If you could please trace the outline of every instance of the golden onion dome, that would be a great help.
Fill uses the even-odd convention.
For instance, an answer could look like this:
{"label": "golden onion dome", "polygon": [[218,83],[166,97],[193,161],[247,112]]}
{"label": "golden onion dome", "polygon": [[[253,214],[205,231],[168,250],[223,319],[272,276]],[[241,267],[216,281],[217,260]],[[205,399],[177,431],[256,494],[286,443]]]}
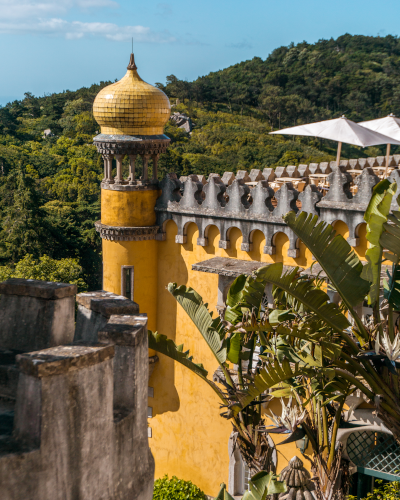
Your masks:
{"label": "golden onion dome", "polygon": [[96,96],[93,106],[94,117],[101,127],[101,133],[111,135],[160,135],[164,133],[164,127],[170,116],[170,103],[168,97],[159,89],[143,81],[137,72],[133,54],[131,54],[130,61],[126,75],[119,81],[104,88]]}

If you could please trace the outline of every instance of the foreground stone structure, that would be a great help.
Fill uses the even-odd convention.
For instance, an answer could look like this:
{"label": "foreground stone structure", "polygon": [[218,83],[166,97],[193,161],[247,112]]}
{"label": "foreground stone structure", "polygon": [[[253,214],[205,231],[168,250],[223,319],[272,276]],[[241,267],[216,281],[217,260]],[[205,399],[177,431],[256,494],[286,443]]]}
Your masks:
{"label": "foreground stone structure", "polygon": [[[29,280],[9,280],[1,284],[0,314],[6,319],[5,328],[0,329],[0,488],[2,500],[94,500],[152,500],[154,463],[148,444],[147,431],[148,353],[147,340],[147,316],[139,313],[137,304],[123,297],[104,292],[78,295],[79,307],[76,332],[73,331],[75,286]],[[72,316],[57,304],[67,298],[72,304]],[[47,319],[51,318],[46,335],[40,330]],[[36,345],[38,336],[40,340],[40,350],[30,352],[30,346]],[[51,335],[53,323],[63,335]],[[15,328],[15,325],[27,324],[29,318],[29,328]]]}

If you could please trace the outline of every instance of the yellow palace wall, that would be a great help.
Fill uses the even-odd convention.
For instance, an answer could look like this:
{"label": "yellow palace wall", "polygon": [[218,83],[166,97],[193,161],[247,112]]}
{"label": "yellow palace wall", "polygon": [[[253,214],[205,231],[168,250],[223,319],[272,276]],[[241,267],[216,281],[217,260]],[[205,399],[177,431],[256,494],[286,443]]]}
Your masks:
{"label": "yellow palace wall", "polygon": [[[134,300],[139,304],[140,312],[147,313],[149,329],[156,330],[190,350],[195,362],[202,362],[207,370],[210,378],[218,365],[198,332],[186,314],[165,288],[171,282],[193,287],[203,298],[216,315],[218,275],[191,270],[192,264],[218,256],[269,263],[282,262],[286,265],[308,267],[312,261],[310,252],[300,242],[300,256],[295,259],[287,257],[289,242],[286,235],[279,233],[275,239],[276,253],[273,257],[262,253],[265,237],[260,231],[256,231],[253,238],[253,251],[247,252],[241,251],[242,236],[239,229],[233,227],[230,233],[231,249],[219,249],[219,230],[212,225],[208,233],[208,247],[197,246],[198,228],[193,222],[187,228],[187,243],[182,245],[175,243],[177,228],[173,220],[166,224],[166,241],[113,241],[103,240],[104,289],[119,294],[121,290],[121,265],[134,265]],[[184,367],[159,354],[160,358],[148,384],[154,388],[154,398],[149,398],[149,404],[153,409],[153,418],[149,419],[149,426],[153,429],[150,444],[156,463],[156,478],[168,474],[193,482],[210,495],[217,494],[221,482],[228,483],[228,469],[229,463],[228,442],[232,427],[230,422],[220,417],[219,400],[211,389],[200,379]],[[296,453],[301,459],[301,453],[293,443],[278,448],[278,473],[286,464]],[[367,245],[364,224],[359,231],[360,245],[354,249],[363,259]],[[108,203],[103,210],[111,213],[101,221],[115,220],[114,203]],[[339,220],[334,226],[338,233],[348,237],[348,227]],[[147,210],[153,202],[153,196],[141,197]],[[277,414],[280,409],[280,401],[273,401],[269,407]],[[119,218],[119,226],[125,225],[126,219],[125,215],[123,224]],[[284,437],[276,437],[276,442],[283,441]],[[304,465],[308,468],[308,461],[303,458]]]}

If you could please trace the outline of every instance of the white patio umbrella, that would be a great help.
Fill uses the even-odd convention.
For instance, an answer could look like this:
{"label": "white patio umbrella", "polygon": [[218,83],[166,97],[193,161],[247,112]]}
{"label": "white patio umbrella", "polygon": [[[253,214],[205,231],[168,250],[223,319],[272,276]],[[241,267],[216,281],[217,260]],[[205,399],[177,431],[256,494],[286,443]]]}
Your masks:
{"label": "white patio umbrella", "polygon": [[[358,124],[368,129],[385,135],[393,139],[400,140],[400,119],[396,117],[393,113],[383,118],[367,121],[361,122]],[[391,143],[387,143],[385,170],[385,178],[387,175],[387,171],[389,164],[389,160],[391,145]]]}
{"label": "white patio umbrella", "polygon": [[338,143],[336,162],[338,166],[340,161],[342,143],[346,143],[363,147],[384,144],[393,144],[400,145],[400,140],[395,139],[371,130],[356,123],[348,119],[344,115],[340,118],[334,119],[283,129],[278,131],[270,132],[270,134],[282,134],[289,135],[312,136],[337,141]]}

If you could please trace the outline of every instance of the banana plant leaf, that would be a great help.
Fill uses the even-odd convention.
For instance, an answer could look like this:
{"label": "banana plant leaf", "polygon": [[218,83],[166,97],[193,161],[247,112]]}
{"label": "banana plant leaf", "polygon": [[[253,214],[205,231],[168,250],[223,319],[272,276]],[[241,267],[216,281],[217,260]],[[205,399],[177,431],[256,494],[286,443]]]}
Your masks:
{"label": "banana plant leaf", "polygon": [[[261,471],[252,477],[249,482],[249,491],[246,491],[241,500],[266,500],[267,496],[282,493],[284,493],[287,489],[285,481],[279,481],[275,475],[271,472]],[[222,482],[221,488],[218,494],[215,498],[215,500],[234,500],[232,496],[226,491],[226,485]]]}
{"label": "banana plant leaf", "polygon": [[216,384],[207,378],[208,372],[204,369],[203,365],[194,363],[192,356],[189,356],[189,351],[183,352],[183,345],[178,346],[170,339],[163,335],[148,330],[148,336],[149,348],[150,348],[178,362],[189,369],[205,381],[217,394],[220,399],[226,404],[228,403],[223,393]]}
{"label": "banana plant leaf", "polygon": [[380,240],[384,230],[384,224],[387,222],[393,195],[397,188],[396,182],[392,184],[385,178],[374,187],[372,196],[367,209],[364,215],[364,219],[367,223],[367,233],[366,237],[370,244],[366,252],[365,256],[367,260],[367,264],[364,268],[361,276],[372,283],[368,296],[368,301],[370,305],[374,306],[379,299],[381,272],[383,249]]}
{"label": "banana plant leaf", "polygon": [[267,390],[287,380],[295,377],[301,374],[307,373],[307,368],[301,367],[300,370],[298,364],[292,369],[289,360],[285,359],[281,364],[276,358],[272,360],[264,362],[264,366],[254,378],[253,383],[249,385],[247,389],[236,394],[238,403],[231,408],[234,415],[254,401],[259,396]]}
{"label": "banana plant leaf", "polygon": [[388,217],[388,222],[384,223],[383,226],[384,230],[379,241],[381,246],[389,251],[390,253],[384,251],[384,257],[392,262],[392,273],[387,272],[389,280],[388,281],[384,280],[383,282],[384,296],[396,311],[400,311],[400,268],[399,264],[400,258],[400,212],[395,211],[390,215]]}
{"label": "banana plant leaf", "polygon": [[323,290],[317,289],[314,285],[312,280],[307,280],[298,277],[298,268],[293,269],[282,276],[283,267],[282,263],[276,263],[259,269],[256,273],[261,280],[266,283],[271,283],[292,295],[298,302],[303,304],[309,312],[310,310],[319,317],[326,324],[335,330],[342,336],[345,329],[349,327],[350,323],[340,310],[336,304],[329,302],[329,297]]}
{"label": "banana plant leaf", "polygon": [[222,341],[225,335],[223,326],[219,317],[213,318],[207,307],[208,304],[203,303],[202,297],[193,289],[183,285],[178,287],[176,283],[170,283],[167,288],[191,319],[201,334],[217,360],[221,366],[227,360],[227,349],[223,345]]}
{"label": "banana plant leaf", "polygon": [[226,303],[227,307],[225,313],[225,320],[233,324],[236,324],[242,320],[244,310],[253,311],[258,316],[260,309],[265,288],[265,283],[253,276],[247,276],[241,275],[234,280],[228,292]]}
{"label": "banana plant leaf", "polygon": [[318,222],[318,216],[302,212],[296,217],[295,212],[290,212],[283,217],[288,225],[307,247],[326,273],[335,289],[336,289],[349,309],[350,309],[362,302],[369,291],[370,284],[361,277],[363,266],[361,262],[347,241],[340,235],[338,235],[332,226],[324,222]]}
{"label": "banana plant leaf", "polygon": [[278,481],[275,475],[271,472],[261,471],[254,475],[251,479],[249,483],[249,491],[246,491],[241,500],[266,500],[267,496],[282,493],[286,491],[287,487],[285,481]]}

